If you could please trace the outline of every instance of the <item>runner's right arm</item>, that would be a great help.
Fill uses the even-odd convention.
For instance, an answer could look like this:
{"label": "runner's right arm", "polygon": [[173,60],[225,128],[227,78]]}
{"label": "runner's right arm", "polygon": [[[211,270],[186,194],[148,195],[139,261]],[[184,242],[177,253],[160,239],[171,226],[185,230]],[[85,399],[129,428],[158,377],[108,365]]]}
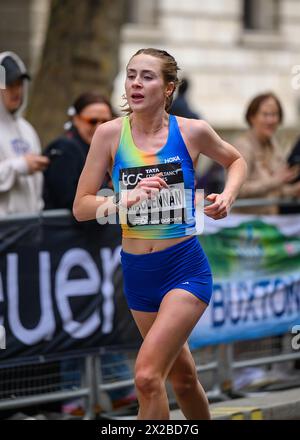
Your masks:
{"label": "runner's right arm", "polygon": [[[96,195],[102,184],[105,175],[111,164],[113,147],[119,140],[120,130],[120,120],[114,120],[100,125],[95,132],[89,151],[84,168],[80,177],[73,206],[73,214],[78,221],[86,221],[95,219],[99,216],[106,216],[115,212],[118,209],[113,200],[113,196],[109,197]],[[136,203],[152,197],[160,189],[167,186],[166,182],[158,175],[149,178],[145,178],[140,181],[137,186],[119,201],[125,207],[129,207]]]}
{"label": "runner's right arm", "polygon": [[[112,141],[116,136],[117,126],[116,121],[110,121],[100,125],[94,134],[87,158],[79,180],[73,206],[73,214],[78,221],[86,221],[96,219],[97,210],[103,203],[107,202],[106,198],[97,196],[97,193],[102,184],[103,180],[111,162]],[[113,202],[111,199],[111,209],[113,209]]]}

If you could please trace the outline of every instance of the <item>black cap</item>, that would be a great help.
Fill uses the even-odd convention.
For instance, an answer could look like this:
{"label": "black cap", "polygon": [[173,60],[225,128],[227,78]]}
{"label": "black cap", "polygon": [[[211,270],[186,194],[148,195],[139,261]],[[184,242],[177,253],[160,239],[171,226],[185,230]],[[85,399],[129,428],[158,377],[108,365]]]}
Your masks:
{"label": "black cap", "polygon": [[9,55],[5,56],[7,57],[4,57],[1,63],[5,70],[5,79],[6,85],[10,85],[11,84],[15,81],[19,79],[30,79],[29,75],[26,71],[22,72],[19,66],[15,60],[14,59],[14,58]]}

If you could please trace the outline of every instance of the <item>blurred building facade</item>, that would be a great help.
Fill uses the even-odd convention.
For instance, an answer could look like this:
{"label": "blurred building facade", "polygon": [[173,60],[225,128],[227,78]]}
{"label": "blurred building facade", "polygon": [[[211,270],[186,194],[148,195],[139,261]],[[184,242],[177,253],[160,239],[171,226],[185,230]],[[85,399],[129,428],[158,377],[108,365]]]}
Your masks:
{"label": "blurred building facade", "polygon": [[268,90],[274,91],[282,100],[286,115],[285,122],[286,127],[295,127],[299,125],[300,111],[300,79],[298,91],[292,87],[292,67],[300,64],[300,0],[188,0],[177,2],[170,0],[128,0],[129,21],[123,26],[123,41],[121,51],[121,72],[116,81],[114,103],[119,102],[123,91],[124,69],[129,58],[138,48],[152,46],[165,49],[175,56],[184,75],[190,78],[192,85],[189,96],[190,103],[195,110],[204,113],[206,119],[216,127],[224,131],[243,127],[245,106],[253,95]]}
{"label": "blurred building facade", "polygon": [[[300,80],[293,83],[299,85],[298,89],[292,87],[293,74],[291,69],[300,64],[300,0],[203,0],[186,0],[182,3],[171,0],[127,0],[125,23],[122,30],[122,43],[120,53],[120,73],[116,79],[113,100],[116,110],[122,102],[124,75],[126,63],[135,51],[142,47],[156,47],[165,49],[175,56],[182,70],[182,74],[190,79],[191,85],[189,100],[193,108],[203,114],[214,127],[224,132],[244,128],[244,107],[253,95],[268,90],[274,91],[282,101],[286,115],[285,126],[292,129],[299,125],[300,111]],[[39,55],[44,40],[48,16],[50,0],[0,0],[0,50],[14,50],[21,56],[34,72],[37,68]]]}
{"label": "blurred building facade", "polygon": [[0,0],[0,52],[8,50],[16,52],[23,60],[29,68],[31,72],[35,72],[38,66],[39,58],[44,41],[47,28],[48,18],[50,6],[50,0]]}

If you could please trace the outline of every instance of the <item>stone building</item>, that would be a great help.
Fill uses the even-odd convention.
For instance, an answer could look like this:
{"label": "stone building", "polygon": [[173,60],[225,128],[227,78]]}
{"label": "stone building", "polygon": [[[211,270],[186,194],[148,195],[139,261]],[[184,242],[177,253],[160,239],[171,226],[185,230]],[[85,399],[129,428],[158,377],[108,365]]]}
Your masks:
{"label": "stone building", "polygon": [[[245,106],[253,95],[268,90],[274,91],[282,100],[285,112],[285,126],[291,128],[299,126],[300,116],[300,75],[296,75],[300,70],[300,2],[296,0],[201,0],[186,0],[182,3],[171,0],[131,0],[128,21],[123,28],[123,43],[121,49],[121,63],[123,72],[128,59],[138,48],[148,46],[164,48],[174,55],[182,69],[182,73],[191,80],[192,88],[189,98],[192,107],[204,115],[207,120],[220,130],[230,131],[243,127]],[[121,73],[116,82],[114,100],[116,103],[122,93],[124,77]]]}
{"label": "stone building", "polygon": [[7,50],[12,50],[19,54],[32,72],[36,71],[38,65],[39,57],[44,41],[47,26],[50,0],[0,0],[0,52]]}
{"label": "stone building", "polygon": [[[116,107],[122,102],[121,96],[123,92],[124,70],[129,57],[139,48],[152,46],[166,49],[174,55],[182,69],[182,73],[191,80],[190,102],[193,108],[203,114],[208,121],[218,130],[229,133],[244,126],[243,116],[247,102],[253,95],[266,90],[273,90],[282,100],[285,112],[285,127],[290,130],[298,128],[300,116],[300,0],[209,0],[186,0],[182,3],[171,0],[127,0],[127,16],[122,31],[122,42],[120,54],[121,71],[116,79],[113,100]],[[0,0],[0,50],[11,49],[17,51],[24,59],[33,71],[37,68],[38,58],[44,39],[50,0]]]}

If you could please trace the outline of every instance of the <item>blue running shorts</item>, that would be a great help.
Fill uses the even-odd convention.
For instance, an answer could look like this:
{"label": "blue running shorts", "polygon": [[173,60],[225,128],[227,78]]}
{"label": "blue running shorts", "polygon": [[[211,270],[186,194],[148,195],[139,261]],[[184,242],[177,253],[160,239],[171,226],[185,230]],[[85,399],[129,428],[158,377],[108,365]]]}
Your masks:
{"label": "blue running shorts", "polygon": [[208,260],[196,236],[193,237],[163,250],[146,254],[133,254],[125,252],[121,249],[121,261],[123,272],[124,292],[129,308],[133,310],[149,312],[157,312],[164,296],[173,289],[178,288],[186,290],[208,304],[212,294],[212,283],[213,285],[211,270]]}

